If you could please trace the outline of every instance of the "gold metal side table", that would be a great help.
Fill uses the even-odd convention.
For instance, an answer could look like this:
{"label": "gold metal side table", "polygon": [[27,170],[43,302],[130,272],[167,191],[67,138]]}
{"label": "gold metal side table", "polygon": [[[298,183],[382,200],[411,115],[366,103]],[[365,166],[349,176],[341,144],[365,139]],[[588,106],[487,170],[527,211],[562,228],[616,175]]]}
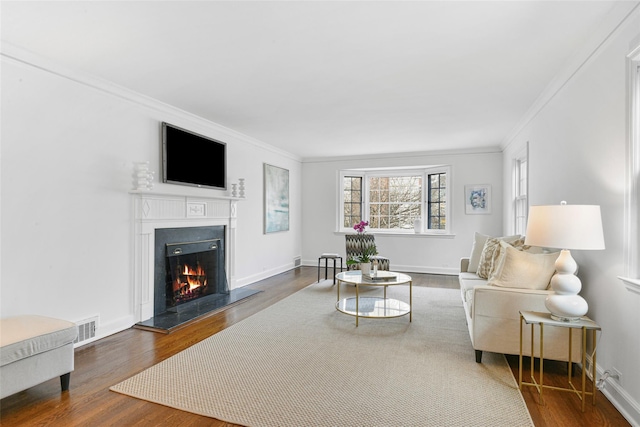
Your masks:
{"label": "gold metal side table", "polygon": [[[555,390],[573,392],[579,397],[582,403],[582,411],[585,411],[586,396],[592,396],[592,404],[595,405],[597,391],[595,386],[596,382],[596,352],[594,348],[592,360],[592,384],[591,391],[586,391],[586,345],[587,331],[592,331],[592,340],[595,344],[597,331],[601,330],[600,326],[586,316],[574,321],[560,321],[552,319],[550,313],[520,311],[520,342],[519,365],[519,387],[521,391],[523,386],[535,386],[540,396],[540,402],[543,403],[543,392],[545,388]],[[569,388],[544,385],[544,371],[543,367],[544,357],[544,332],[545,326],[568,328],[569,347],[568,352],[568,378]],[[577,389],[572,382],[572,329],[581,329],[582,333],[581,364],[582,362],[581,389]],[[530,370],[531,382],[523,382],[523,327],[525,323],[531,325],[531,365]],[[540,369],[539,384],[534,375],[534,326],[538,324],[540,337],[539,342]]]}

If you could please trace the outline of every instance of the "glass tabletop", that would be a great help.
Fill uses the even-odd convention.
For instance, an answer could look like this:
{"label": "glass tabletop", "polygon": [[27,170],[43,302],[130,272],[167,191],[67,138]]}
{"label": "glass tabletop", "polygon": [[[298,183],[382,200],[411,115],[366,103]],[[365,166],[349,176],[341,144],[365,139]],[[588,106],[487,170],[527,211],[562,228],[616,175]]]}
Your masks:
{"label": "glass tabletop", "polygon": [[383,280],[381,279],[377,280],[373,279],[373,280],[363,276],[359,270],[352,271],[347,271],[336,274],[336,279],[340,281],[352,284],[372,286],[380,286],[404,284],[412,281],[412,278],[408,275],[403,273],[383,271],[378,272],[381,275],[393,276]]}
{"label": "glass tabletop", "polygon": [[356,298],[351,297],[341,300],[335,304],[338,311],[355,316],[374,318],[380,318],[399,317],[408,314],[411,310],[410,305],[399,300],[377,297],[360,297],[358,300],[358,309],[356,312]]}

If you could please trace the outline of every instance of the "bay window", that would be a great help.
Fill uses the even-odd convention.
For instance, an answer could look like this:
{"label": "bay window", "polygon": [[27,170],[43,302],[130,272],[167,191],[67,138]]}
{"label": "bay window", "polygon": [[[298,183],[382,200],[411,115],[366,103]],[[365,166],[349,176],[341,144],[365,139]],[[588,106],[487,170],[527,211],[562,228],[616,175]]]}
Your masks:
{"label": "bay window", "polygon": [[352,232],[352,226],[362,220],[368,221],[370,230],[380,232],[413,233],[416,222],[420,233],[434,233],[444,234],[449,232],[450,228],[448,199],[450,166],[413,169],[376,169],[341,171],[340,178],[340,231]]}

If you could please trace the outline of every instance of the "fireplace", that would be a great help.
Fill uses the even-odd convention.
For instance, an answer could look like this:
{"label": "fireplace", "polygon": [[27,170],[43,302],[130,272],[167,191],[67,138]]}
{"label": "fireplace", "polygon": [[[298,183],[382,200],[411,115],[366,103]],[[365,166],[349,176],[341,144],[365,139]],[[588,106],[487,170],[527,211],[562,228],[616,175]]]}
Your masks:
{"label": "fireplace", "polygon": [[224,275],[224,267],[223,251],[218,249],[224,246],[219,238],[195,242],[177,243],[166,243],[166,265],[165,283],[166,305],[167,311],[174,311],[179,312],[185,303],[202,298],[208,295],[225,294],[229,292]]}
{"label": "fireplace", "polygon": [[[237,211],[238,199],[231,197],[213,195],[210,191],[190,189],[190,195],[170,193],[168,189],[149,191],[132,191],[133,211],[133,267],[134,271],[132,295],[134,299],[134,319],[137,327],[170,330],[179,322],[196,317],[210,309],[217,309],[223,304],[233,303],[248,295],[247,288],[237,286],[235,275]],[[168,311],[167,302],[167,244],[205,241],[207,240],[221,240],[216,249],[218,258],[216,267],[219,280],[215,283],[225,283],[229,290],[229,295],[217,294],[222,296],[216,299],[213,295],[182,302],[176,306],[182,312]],[[207,287],[209,287],[212,279],[207,279]]]}
{"label": "fireplace", "polygon": [[226,278],[225,265],[225,246],[224,242],[225,226],[205,226],[203,227],[167,228],[155,229],[155,250],[154,275],[155,279],[154,316],[169,312],[181,312],[192,309],[194,305],[205,303],[209,299],[229,295],[229,289]]}

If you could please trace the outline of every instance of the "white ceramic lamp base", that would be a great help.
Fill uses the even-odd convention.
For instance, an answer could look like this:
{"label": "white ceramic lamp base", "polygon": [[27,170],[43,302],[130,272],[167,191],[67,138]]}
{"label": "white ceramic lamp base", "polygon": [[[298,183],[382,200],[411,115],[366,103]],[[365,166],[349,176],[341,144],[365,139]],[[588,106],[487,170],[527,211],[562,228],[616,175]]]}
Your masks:
{"label": "white ceramic lamp base", "polygon": [[560,321],[577,321],[588,312],[588,304],[583,298],[578,295],[549,295],[544,302],[547,309],[551,314],[552,319]]}
{"label": "white ceramic lamp base", "polygon": [[574,321],[585,315],[588,310],[588,304],[582,297],[578,295],[581,289],[581,280],[574,274],[577,269],[577,265],[575,261],[572,257],[569,250],[562,250],[555,264],[556,269],[556,273],[551,280],[551,287],[555,294],[548,295],[545,301],[545,305],[554,320],[567,321]]}

